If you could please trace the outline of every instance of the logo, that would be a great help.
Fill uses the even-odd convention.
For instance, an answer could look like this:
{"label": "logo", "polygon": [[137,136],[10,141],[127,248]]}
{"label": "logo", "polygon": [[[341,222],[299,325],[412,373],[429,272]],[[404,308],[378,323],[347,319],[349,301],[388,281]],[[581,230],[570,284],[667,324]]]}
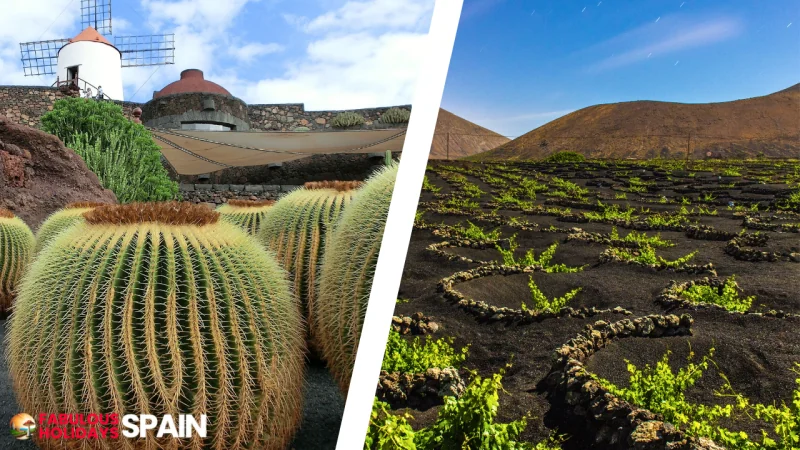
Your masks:
{"label": "logo", "polygon": [[36,429],[36,423],[33,418],[33,417],[25,413],[21,413],[14,416],[10,421],[10,432],[17,440],[26,440],[30,439],[32,434]]}

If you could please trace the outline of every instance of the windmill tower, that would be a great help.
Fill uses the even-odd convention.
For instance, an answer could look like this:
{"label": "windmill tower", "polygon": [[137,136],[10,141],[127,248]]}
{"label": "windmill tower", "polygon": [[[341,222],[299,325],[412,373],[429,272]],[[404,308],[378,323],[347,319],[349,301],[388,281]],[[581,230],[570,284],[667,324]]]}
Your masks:
{"label": "windmill tower", "polygon": [[96,94],[100,86],[104,90],[104,98],[123,101],[122,68],[131,67],[174,64],[174,34],[168,34],[137,36],[114,36],[114,45],[106,38],[112,34],[111,13],[111,0],[81,0],[81,23],[83,31],[73,38],[20,43],[22,64],[26,76],[56,75],[56,82],[52,85],[67,88],[72,87],[82,90],[89,88]]}

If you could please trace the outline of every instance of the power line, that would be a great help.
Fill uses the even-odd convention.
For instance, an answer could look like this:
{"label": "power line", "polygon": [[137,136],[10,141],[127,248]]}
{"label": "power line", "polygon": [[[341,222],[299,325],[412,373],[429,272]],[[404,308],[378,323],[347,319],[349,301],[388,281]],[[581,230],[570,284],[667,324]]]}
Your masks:
{"label": "power line", "polygon": [[43,39],[42,38],[52,26],[63,14],[66,10],[74,1],[75,0],[70,0],[70,1],[61,12],[54,20],[45,30],[40,37],[39,40]]}
{"label": "power line", "polygon": [[133,95],[130,100],[131,101],[135,98],[136,94],[138,94],[139,91],[152,77],[160,68],[162,66],[158,66],[148,78],[137,90]]}

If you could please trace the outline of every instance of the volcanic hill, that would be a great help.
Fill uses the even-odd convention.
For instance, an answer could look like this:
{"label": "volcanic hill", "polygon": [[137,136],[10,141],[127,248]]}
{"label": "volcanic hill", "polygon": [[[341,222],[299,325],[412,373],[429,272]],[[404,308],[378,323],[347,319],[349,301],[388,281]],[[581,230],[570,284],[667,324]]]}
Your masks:
{"label": "volcanic hill", "polygon": [[457,159],[483,152],[509,142],[509,139],[497,133],[487,129],[440,108],[430,153],[429,159],[447,159],[449,153],[449,159]]}
{"label": "volcanic hill", "polygon": [[552,121],[492,150],[474,156],[469,159],[536,159],[561,151],[575,151],[591,157],[624,158],[685,157],[689,144],[692,158],[714,157],[737,158],[759,156],[797,158],[800,154],[800,83],[770,95],[719,103],[693,104],[652,101],[637,101],[595,105],[578,110]]}

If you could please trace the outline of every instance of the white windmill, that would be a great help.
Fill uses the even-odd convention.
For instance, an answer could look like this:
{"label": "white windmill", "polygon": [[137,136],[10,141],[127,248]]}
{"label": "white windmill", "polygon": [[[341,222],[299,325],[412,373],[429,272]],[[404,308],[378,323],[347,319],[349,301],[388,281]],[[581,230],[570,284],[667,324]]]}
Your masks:
{"label": "white windmill", "polygon": [[111,14],[111,0],[81,0],[82,31],[75,38],[20,43],[23,68],[26,76],[56,75],[54,86],[77,89],[84,91],[89,87],[95,94],[102,85],[104,98],[123,101],[122,68],[129,67],[174,64],[174,34],[166,34],[135,36],[115,36],[113,45],[105,36],[112,35]]}

